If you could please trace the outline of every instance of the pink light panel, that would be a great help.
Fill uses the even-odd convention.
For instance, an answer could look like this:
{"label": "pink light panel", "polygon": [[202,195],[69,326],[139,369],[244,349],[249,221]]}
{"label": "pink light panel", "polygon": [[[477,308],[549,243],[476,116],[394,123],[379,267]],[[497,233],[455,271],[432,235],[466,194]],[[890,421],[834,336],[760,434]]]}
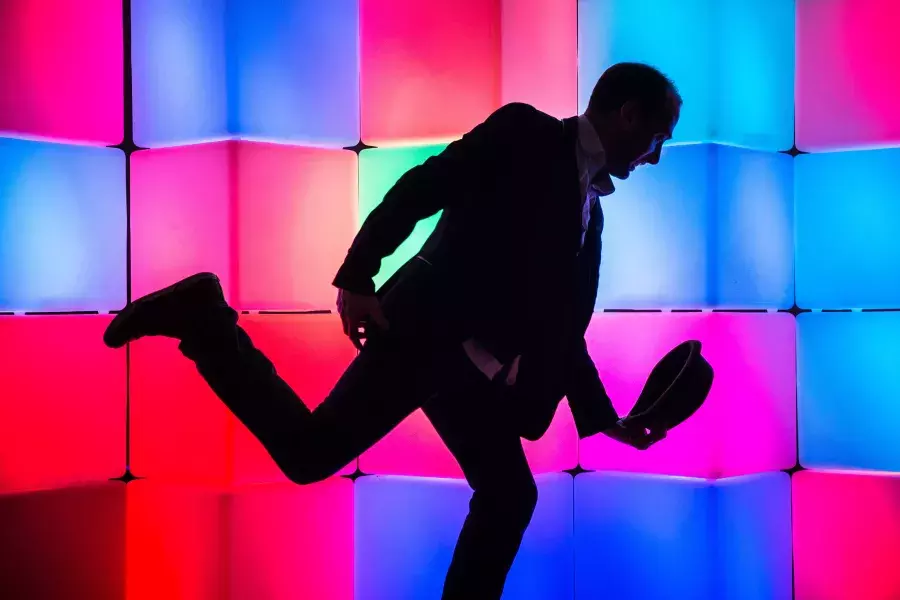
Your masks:
{"label": "pink light panel", "polygon": [[557,0],[501,0],[501,104],[513,102],[525,102],[558,118],[564,118],[576,114],[577,106],[578,48],[577,2],[561,2]]}
{"label": "pink light panel", "polygon": [[214,600],[222,598],[322,598],[351,600],[353,584],[353,484],[349,480],[336,479],[309,486],[279,485],[249,486],[228,491],[212,487],[163,485],[141,480],[129,484],[127,498],[127,537],[126,564],[127,600],[159,598]]}
{"label": "pink light panel", "polygon": [[[286,478],[259,442],[227,409],[196,371],[194,364],[181,354],[174,339],[152,338],[133,343],[131,351],[131,423],[132,469],[136,475],[162,482],[214,485],[285,482]],[[243,315],[240,321],[255,343],[273,362],[281,375],[311,409],[318,406],[355,355],[355,349],[343,335],[338,317],[333,315]],[[341,470],[342,475],[352,473],[356,466],[355,461]]]}
{"label": "pink light panel", "polygon": [[0,316],[0,337],[3,341],[0,361],[0,493],[56,487],[77,483],[96,482],[123,475],[125,466],[126,367],[124,350],[111,351],[102,344],[102,333],[111,318],[106,316],[80,315],[59,316]]}
{"label": "pink light panel", "polygon": [[131,156],[131,233],[132,297],[137,298],[199,271],[212,271],[219,276],[229,302],[235,301],[233,269],[236,262],[231,245],[233,195],[235,191],[229,173],[236,158],[235,143],[225,142],[137,152]]}
{"label": "pink light panel", "polygon": [[264,598],[268,600],[287,600],[297,598],[319,598],[332,600],[352,600],[354,581],[354,486],[350,480],[334,478],[310,486],[280,485],[251,486],[232,492],[230,496],[230,590],[233,598]]}
{"label": "pink light panel", "polygon": [[247,142],[226,142],[148,151],[134,154],[132,189],[132,271],[135,298],[194,272],[208,269],[220,275],[228,301],[237,308],[257,310],[333,310],[336,294],[330,282],[355,234],[357,202],[357,157],[352,151],[316,149]]}
{"label": "pink light panel", "polygon": [[834,472],[803,471],[793,474],[793,534],[796,600],[842,600],[848,598],[865,598],[869,600],[891,600],[900,597],[900,572],[897,568],[897,558],[900,554],[900,478],[895,475]]}
{"label": "pink light panel", "polygon": [[259,143],[240,143],[238,147],[238,167],[236,188],[238,201],[238,267],[240,306],[247,309],[294,310],[335,309],[336,291],[330,283],[343,260],[356,232],[357,182],[357,155],[349,151],[290,147]]}
{"label": "pink light panel", "polygon": [[92,0],[89,11],[81,0],[16,0],[0,3],[0,133],[111,145],[120,143],[124,135],[122,4],[121,0]]}
{"label": "pink light panel", "polygon": [[896,99],[900,94],[900,79],[889,74],[895,73],[900,62],[900,44],[896,32],[900,24],[900,4],[878,0],[797,0],[796,50],[797,54],[796,85],[796,144],[799,149],[807,151],[837,150],[850,148],[895,146],[900,144],[900,114],[896,109]]}
{"label": "pink light panel", "polygon": [[228,498],[215,488],[189,487],[162,485],[145,480],[137,480],[127,485],[126,526],[126,556],[125,575],[127,600],[151,600],[162,598],[177,600],[216,600],[227,596],[227,570],[223,568],[227,557],[228,523]]}
{"label": "pink light panel", "polygon": [[430,2],[411,0],[360,0],[361,54],[361,139],[368,144],[380,146],[403,143],[438,143],[458,138],[501,105],[513,101],[525,101],[557,117],[574,115],[577,102],[577,3],[548,0],[441,0]]}
{"label": "pink light panel", "polygon": [[195,365],[180,353],[177,341],[165,338],[148,338],[131,344],[130,401],[131,469],[135,475],[160,482],[205,485],[226,485],[231,481],[233,470],[232,462],[233,416],[197,372]]}
{"label": "pink light panel", "polygon": [[416,141],[420,143],[445,141],[459,136],[479,123],[500,104],[500,5],[498,0],[437,0],[433,2],[414,0],[360,0],[361,70],[361,138],[369,145],[385,145],[390,142]]}
{"label": "pink light panel", "polygon": [[625,471],[711,478],[741,475],[790,468],[796,463],[795,338],[795,320],[790,314],[662,313],[607,314],[596,314],[587,334],[588,346],[604,384],[619,414],[624,416],[631,409],[655,363],[680,342],[697,338],[703,345],[703,354],[715,370],[715,379],[708,399],[693,417],[668,434],[668,438],[645,451],[639,451],[599,435],[580,441],[580,463],[585,469]]}

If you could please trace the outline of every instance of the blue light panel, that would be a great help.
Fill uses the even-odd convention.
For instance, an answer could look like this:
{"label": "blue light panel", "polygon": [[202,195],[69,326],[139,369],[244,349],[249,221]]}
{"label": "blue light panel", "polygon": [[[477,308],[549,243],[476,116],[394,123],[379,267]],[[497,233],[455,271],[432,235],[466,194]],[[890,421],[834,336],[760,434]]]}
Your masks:
{"label": "blue light panel", "polygon": [[792,3],[775,0],[748,2],[741,0],[657,0],[650,5],[632,0],[579,0],[579,109],[584,110],[596,81],[605,69],[615,63],[628,61],[647,62],[659,68],[673,79],[685,100],[680,123],[676,131],[675,142],[714,142],[770,150],[788,150],[793,140],[794,9]]}
{"label": "blue light panel", "polygon": [[900,202],[896,201],[900,193],[900,149],[845,152],[801,155],[795,158],[796,201],[796,272],[797,304],[804,308],[885,308],[900,307],[900,279],[895,275],[900,261]]}
{"label": "blue light panel", "polygon": [[665,148],[659,165],[641,167],[626,181],[617,182],[617,193],[602,199],[605,218],[602,264],[596,308],[650,309],[655,308],[789,308],[793,303],[793,164],[790,156],[717,145],[701,144]]}
{"label": "blue light panel", "polygon": [[715,491],[706,480],[614,473],[587,473],[575,477],[575,585],[579,598],[614,598],[621,600],[653,598],[657,600],[713,600],[712,572],[715,555],[712,545],[711,522]]}
{"label": "blue light panel", "polygon": [[712,166],[717,186],[711,202],[715,217],[711,234],[715,235],[714,252],[714,284],[709,291],[708,306],[718,308],[755,308],[788,309],[794,304],[794,159],[788,154],[747,150],[725,146],[716,146]]}
{"label": "blue light panel", "polygon": [[[417,600],[423,598],[439,598],[455,544],[467,513],[471,490],[464,481],[388,476],[370,476],[357,479],[355,490],[355,596],[357,600]],[[572,477],[567,474],[538,476],[539,500],[533,519],[508,577],[503,600],[562,598],[573,598],[573,564]]]}
{"label": "blue light panel", "polygon": [[295,0],[291,2],[280,0],[232,0],[229,4],[230,106],[232,132],[246,138],[291,142],[317,146],[342,147],[355,145],[359,140],[359,0]]}
{"label": "blue light panel", "polygon": [[805,313],[798,316],[798,392],[799,454],[801,464],[810,468],[864,469],[900,472],[900,447],[897,443],[897,432],[900,428],[900,406],[896,400],[900,395],[900,372],[896,360],[900,352],[900,313]]}
{"label": "blue light panel", "polygon": [[227,0],[132,0],[132,55],[134,111],[134,138],[137,145],[145,147],[167,146],[228,137],[228,109],[226,49],[226,16]]}

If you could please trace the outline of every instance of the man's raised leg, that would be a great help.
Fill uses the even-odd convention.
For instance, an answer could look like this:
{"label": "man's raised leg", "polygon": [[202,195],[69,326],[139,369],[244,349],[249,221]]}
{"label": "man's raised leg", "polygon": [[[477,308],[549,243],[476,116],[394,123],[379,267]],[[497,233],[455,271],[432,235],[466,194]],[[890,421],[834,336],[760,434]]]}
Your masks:
{"label": "man's raised leg", "polygon": [[310,411],[280,376],[269,359],[255,347],[247,334],[237,323],[237,313],[226,304],[217,278],[210,274],[199,274],[136,301],[113,320],[104,337],[108,346],[117,347],[149,335],[161,335],[178,339],[181,352],[195,363],[199,372],[223,402],[263,445],[285,474],[294,482],[304,484],[321,480],[333,474],[384,436],[434,393],[444,363],[428,345],[411,346],[408,341],[400,342],[387,336],[369,341],[344,373],[328,396],[314,411]]}

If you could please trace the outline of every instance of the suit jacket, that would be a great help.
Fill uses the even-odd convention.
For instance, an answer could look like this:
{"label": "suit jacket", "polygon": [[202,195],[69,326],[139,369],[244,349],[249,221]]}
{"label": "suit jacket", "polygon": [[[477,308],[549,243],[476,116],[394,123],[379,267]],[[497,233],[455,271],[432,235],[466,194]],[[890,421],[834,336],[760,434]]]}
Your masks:
{"label": "suit jacket", "polygon": [[360,293],[375,293],[373,279],[382,264],[410,234],[418,221],[443,211],[436,227],[419,254],[426,262],[413,258],[379,290],[391,328],[422,331],[422,315],[427,315],[428,333],[457,344],[473,336],[503,362],[522,355],[516,384],[509,390],[510,412],[522,437],[534,440],[545,434],[561,399],[567,396],[580,437],[587,437],[613,425],[618,418],[585,346],[584,335],[593,313],[598,283],[603,215],[597,202],[582,246],[582,201],[576,157],[577,118],[559,120],[520,102],[501,107],[467,134],[401,177],[364,222],[333,282],[337,287]]}

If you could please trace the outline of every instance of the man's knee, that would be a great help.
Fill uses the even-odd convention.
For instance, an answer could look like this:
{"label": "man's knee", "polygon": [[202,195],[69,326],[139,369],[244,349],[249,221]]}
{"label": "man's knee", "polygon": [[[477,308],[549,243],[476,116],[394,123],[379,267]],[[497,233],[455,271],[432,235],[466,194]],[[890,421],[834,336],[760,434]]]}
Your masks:
{"label": "man's knee", "polygon": [[280,469],[291,482],[298,485],[307,485],[323,481],[336,473],[340,467],[335,468],[323,460],[326,455],[324,448],[310,443],[296,443],[291,448],[281,450],[277,456],[273,453],[272,455]]}
{"label": "man's knee", "polygon": [[320,482],[334,474],[315,466],[302,465],[292,465],[288,467],[283,467],[282,470],[291,482],[298,485],[308,485]]}
{"label": "man's knee", "polygon": [[535,509],[538,498],[538,491],[534,479],[530,475],[515,478],[505,477],[499,477],[483,484],[475,489],[472,500],[474,509],[477,506],[491,513],[493,518],[506,521],[513,525],[524,528],[529,524]]}

